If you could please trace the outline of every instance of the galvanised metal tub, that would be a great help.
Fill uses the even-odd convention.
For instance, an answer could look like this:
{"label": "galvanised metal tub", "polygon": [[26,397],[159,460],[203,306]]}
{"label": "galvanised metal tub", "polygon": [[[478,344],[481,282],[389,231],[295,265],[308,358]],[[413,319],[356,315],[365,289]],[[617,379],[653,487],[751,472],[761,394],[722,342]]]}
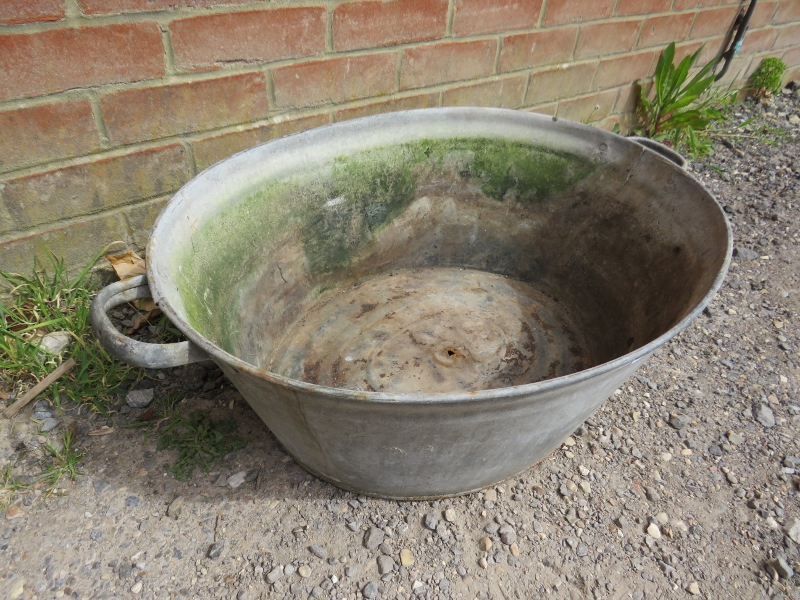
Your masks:
{"label": "galvanised metal tub", "polygon": [[[201,173],[179,191],[159,216],[148,243],[148,277],[108,286],[93,305],[93,325],[107,349],[132,365],[166,367],[209,358],[218,364],[292,456],[306,469],[342,488],[397,499],[442,497],[472,491],[511,477],[546,457],[658,348],[695,319],[720,286],[730,260],[731,235],[716,200],[692,176],[659,153],[610,132],[534,114],[496,109],[448,108],[394,113],[341,123],[280,139],[238,154]],[[105,312],[121,302],[149,294],[190,341],[154,347],[124,337],[113,328]]]}

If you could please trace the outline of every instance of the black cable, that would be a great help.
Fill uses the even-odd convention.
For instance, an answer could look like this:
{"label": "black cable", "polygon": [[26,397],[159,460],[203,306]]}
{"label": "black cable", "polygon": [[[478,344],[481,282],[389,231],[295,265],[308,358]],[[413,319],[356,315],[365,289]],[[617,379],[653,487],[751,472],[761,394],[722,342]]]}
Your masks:
{"label": "black cable", "polygon": [[735,32],[729,46],[716,61],[724,61],[722,69],[715,77],[716,82],[726,74],[735,55],[739,52],[751,18],[757,4],[757,0],[751,0],[746,12],[739,12],[731,30]]}

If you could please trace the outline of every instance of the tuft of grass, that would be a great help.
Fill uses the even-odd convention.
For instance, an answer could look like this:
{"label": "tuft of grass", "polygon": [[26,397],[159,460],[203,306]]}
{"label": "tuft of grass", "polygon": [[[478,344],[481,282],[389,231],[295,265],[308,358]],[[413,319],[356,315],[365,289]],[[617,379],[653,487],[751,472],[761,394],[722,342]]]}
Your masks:
{"label": "tuft of grass", "polygon": [[750,77],[748,88],[756,99],[765,98],[780,92],[783,76],[788,66],[779,58],[773,57],[769,57],[764,59]]}
{"label": "tuft of grass", "polygon": [[196,467],[207,472],[212,462],[218,458],[245,446],[246,441],[235,434],[237,427],[234,419],[212,420],[208,411],[195,410],[187,418],[174,412],[169,424],[163,430],[157,444],[157,450],[173,449],[178,451],[178,461],[168,468],[178,480],[185,481],[190,479]]}
{"label": "tuft of grass", "polygon": [[45,446],[46,450],[49,455],[49,460],[42,473],[42,478],[49,488],[48,495],[54,491],[63,477],[68,477],[70,481],[74,481],[80,473],[76,468],[83,456],[83,452],[75,449],[75,434],[71,431],[67,431],[63,434],[62,443],[62,448],[58,449],[49,443]]}
{"label": "tuft of grass", "polygon": [[[131,375],[133,369],[113,359],[99,344],[91,333],[90,310],[94,287],[90,272],[99,255],[73,279],[69,277],[63,260],[50,254],[50,265],[45,266],[35,261],[32,275],[28,277],[0,270],[0,276],[12,289],[10,302],[0,305],[0,382],[19,391],[45,376],[64,360],[70,357],[75,359],[77,366],[71,373],[55,382],[49,391],[56,405],[64,398],[91,405],[95,410],[105,413],[111,396],[120,383]],[[72,344],[59,355],[48,354],[41,346],[42,336],[59,331],[68,332],[73,339]]]}
{"label": "tuft of grass", "polygon": [[30,485],[14,474],[15,463],[8,463],[4,469],[0,473],[0,510],[4,509],[14,501],[19,493],[27,491]]}

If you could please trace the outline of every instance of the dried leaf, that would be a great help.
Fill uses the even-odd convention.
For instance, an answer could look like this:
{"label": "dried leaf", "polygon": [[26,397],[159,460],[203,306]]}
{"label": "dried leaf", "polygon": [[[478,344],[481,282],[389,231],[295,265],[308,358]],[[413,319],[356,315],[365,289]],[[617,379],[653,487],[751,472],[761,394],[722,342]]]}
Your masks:
{"label": "dried leaf", "polygon": [[[137,331],[142,327],[149,322],[149,320],[161,314],[160,309],[153,304],[154,308],[145,313],[137,313],[132,319],[132,326],[126,330],[127,336]],[[145,301],[149,300],[151,303],[153,299],[145,299]]]}
{"label": "dried leaf", "polygon": [[0,389],[0,402],[4,402],[8,400],[8,395],[6,391],[2,389]]}
{"label": "dried leaf", "polygon": [[108,426],[104,426],[98,429],[90,431],[86,434],[89,436],[101,436],[108,435],[114,432],[116,430],[113,428]]}
{"label": "dried leaf", "polygon": [[[138,309],[142,311],[149,312],[158,310],[157,306],[152,298],[143,298],[135,303]],[[160,315],[160,310],[159,312],[150,316],[150,318]]]}
{"label": "dried leaf", "polygon": [[129,250],[122,254],[116,255],[109,254],[104,256],[112,266],[115,272],[122,282],[136,276],[146,274],[146,262],[134,252]]}

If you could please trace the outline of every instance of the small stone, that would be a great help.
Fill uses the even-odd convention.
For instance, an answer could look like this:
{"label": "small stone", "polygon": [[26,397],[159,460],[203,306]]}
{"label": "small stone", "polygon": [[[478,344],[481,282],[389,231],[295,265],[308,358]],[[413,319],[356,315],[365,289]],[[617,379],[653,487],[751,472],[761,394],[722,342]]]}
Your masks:
{"label": "small stone", "polygon": [[283,568],[279,565],[274,568],[267,574],[266,579],[268,583],[272,584],[279,580],[283,576],[284,572],[283,573]]}
{"label": "small stone", "polygon": [[395,566],[395,561],[389,556],[382,555],[377,558],[378,569],[380,574],[384,575],[393,571]]}
{"label": "small stone", "polygon": [[652,523],[647,527],[647,534],[653,538],[658,540],[661,536],[661,532],[659,528],[656,524]]}
{"label": "small stone", "polygon": [[509,548],[511,555],[515,557],[519,556],[520,551],[518,546],[516,543],[512,543]]}
{"label": "small stone", "polygon": [[184,501],[183,497],[178,496],[170,503],[167,509],[167,516],[177,520],[182,512],[183,511]]}
{"label": "small stone", "polygon": [[436,517],[433,513],[427,513],[424,517],[424,525],[427,529],[435,531],[438,523],[438,519]]}
{"label": "small stone", "polygon": [[645,488],[645,493],[648,500],[652,502],[660,502],[660,495],[654,487],[649,486]]}
{"label": "small stone", "polygon": [[564,440],[563,444],[568,447],[572,447],[575,446],[575,439],[570,436]]}
{"label": "small stone", "polygon": [[669,462],[671,461],[673,456],[670,452],[664,452],[659,455],[660,460],[663,462]]}
{"label": "small stone", "polygon": [[589,551],[588,546],[582,543],[577,546],[576,551],[577,556],[582,557],[584,557],[588,555]]}
{"label": "small stone", "polygon": [[139,505],[140,501],[140,499],[136,496],[130,496],[126,498],[125,502],[125,506],[128,507],[135,507]]}
{"label": "small stone", "polygon": [[145,389],[132,390],[126,394],[126,404],[132,408],[146,408],[152,402],[154,395],[154,388],[149,388]]}
{"label": "small stone", "polygon": [[503,544],[509,545],[515,542],[517,537],[516,532],[513,527],[507,524],[503,524],[499,529],[499,533],[501,540]]}
{"label": "small stone", "polygon": [[23,509],[20,504],[16,504],[8,507],[6,511],[5,518],[8,520],[13,520],[20,517],[24,515]]}
{"label": "small stone", "polygon": [[484,493],[484,500],[491,502],[496,502],[497,500],[497,493],[495,489],[487,489]]}
{"label": "small stone", "polygon": [[59,331],[46,334],[41,339],[40,349],[52,355],[58,355],[66,348],[70,345],[73,339],[71,333],[64,331]]}
{"label": "small stone", "polygon": [[695,595],[699,595],[700,593],[700,589],[699,585],[695,580],[688,585],[687,590],[690,594]]}
{"label": "small stone", "polygon": [[655,517],[655,518],[658,523],[662,525],[666,525],[669,521],[668,515],[664,512],[659,512]]}
{"label": "small stone", "polygon": [[736,257],[741,259],[745,261],[750,261],[755,260],[759,258],[759,254],[755,251],[748,248],[741,247],[737,247],[735,251]]}
{"label": "small stone", "polygon": [[354,566],[350,566],[346,568],[345,573],[346,576],[352,578],[357,576],[358,574],[358,567]]}
{"label": "small stone", "polygon": [[484,569],[488,569],[488,562],[485,557],[481,557],[478,561],[479,566]]}
{"label": "small stone", "polygon": [[130,589],[130,590],[133,594],[137,594],[141,592],[143,587],[143,585],[142,581],[137,581]]}
{"label": "small stone", "polygon": [[209,559],[215,560],[219,558],[222,554],[224,550],[224,542],[215,542],[210,545],[207,555]]}
{"label": "small stone", "polygon": [[17,579],[12,585],[9,590],[9,599],[15,599],[20,597],[23,595],[25,587],[25,581],[21,579]]}
{"label": "small stone", "polygon": [[682,414],[672,414],[669,420],[669,425],[675,429],[680,430],[686,427],[691,423],[691,419],[688,415]]}
{"label": "small stone", "polygon": [[51,417],[44,420],[41,425],[40,431],[44,433],[51,431],[55,428],[60,424],[60,420],[56,418]]}
{"label": "small stone", "polygon": [[234,489],[238,488],[245,482],[247,473],[246,471],[241,471],[231,476],[227,480],[227,485]]}
{"label": "small stone", "polygon": [[444,511],[444,518],[446,521],[451,523],[455,521],[456,517],[456,513],[455,512],[452,508],[449,508]]}
{"label": "small stone", "polygon": [[364,598],[373,599],[377,597],[378,593],[377,585],[373,582],[369,582],[363,589],[362,591]]}
{"label": "small stone", "polygon": [[688,448],[685,448],[680,451],[681,456],[687,457],[693,455],[693,451],[692,450]]}
{"label": "small stone", "polygon": [[760,404],[755,410],[755,419],[766,428],[772,428],[775,424],[775,420],[773,411],[765,404]]}
{"label": "small stone", "polygon": [[492,546],[492,542],[490,538],[486,537],[482,537],[479,541],[479,547],[482,551],[486,552],[490,551],[489,550]]}
{"label": "small stone", "polygon": [[288,564],[284,566],[284,575],[289,576],[290,576],[295,573],[295,568],[292,564]]}
{"label": "small stone", "polygon": [[407,567],[414,564],[414,558],[412,552],[408,549],[402,549],[399,554],[400,560],[400,564]]}
{"label": "small stone", "polygon": [[328,555],[326,550],[322,546],[316,545],[311,545],[308,549],[312,554],[321,559],[324,560],[326,559]]}
{"label": "small stone", "polygon": [[786,521],[784,526],[784,530],[789,538],[796,543],[800,545],[800,520],[796,517],[792,517]]}
{"label": "small stone", "polygon": [[767,571],[771,574],[786,579],[791,579],[794,575],[794,571],[788,563],[783,557],[776,557],[767,561],[765,565]]}
{"label": "small stone", "polygon": [[382,530],[375,527],[371,527],[366,533],[364,537],[363,544],[367,549],[373,550],[377,549],[380,544],[384,542],[385,534]]}
{"label": "small stone", "polygon": [[591,484],[587,481],[581,481],[580,483],[580,487],[584,494],[588,495],[591,494]]}

